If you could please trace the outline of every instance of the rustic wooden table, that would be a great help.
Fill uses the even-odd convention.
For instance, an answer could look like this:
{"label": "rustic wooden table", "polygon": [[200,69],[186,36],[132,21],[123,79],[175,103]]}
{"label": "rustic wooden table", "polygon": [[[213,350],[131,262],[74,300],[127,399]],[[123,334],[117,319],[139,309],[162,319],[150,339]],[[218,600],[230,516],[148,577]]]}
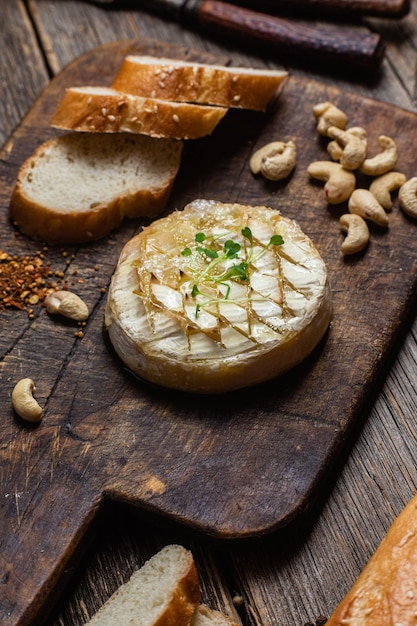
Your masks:
{"label": "rustic wooden table", "polygon": [[[168,541],[183,543],[193,550],[201,576],[203,600],[231,615],[238,615],[244,625],[283,626],[302,626],[330,613],[350,587],[377,546],[394,518],[415,492],[417,485],[417,431],[416,427],[417,327],[412,314],[398,342],[388,369],[363,415],[363,425],[343,461],[338,475],[323,487],[323,496],[307,519],[276,535],[234,543],[214,539],[121,504],[105,505],[92,525],[84,546],[68,564],[46,604],[50,612],[45,622],[49,626],[83,624],[118,585],[127,579],[133,569]],[[235,64],[257,64],[288,69],[292,75],[309,78],[398,106],[413,113],[416,108],[417,7],[412,7],[410,14],[399,20],[367,18],[365,23],[382,35],[387,47],[381,70],[371,77],[347,76],[342,68],[319,72],[278,55],[250,52],[241,45],[228,45],[141,10],[109,10],[76,0],[3,0],[1,8],[0,37],[1,46],[0,77],[0,143],[5,143],[51,78],[82,53],[109,42],[125,39],[154,39],[225,56]],[[0,585],[6,582],[2,572],[6,566],[2,554],[2,529],[0,529]],[[7,466],[0,470],[0,481],[7,481]]]}

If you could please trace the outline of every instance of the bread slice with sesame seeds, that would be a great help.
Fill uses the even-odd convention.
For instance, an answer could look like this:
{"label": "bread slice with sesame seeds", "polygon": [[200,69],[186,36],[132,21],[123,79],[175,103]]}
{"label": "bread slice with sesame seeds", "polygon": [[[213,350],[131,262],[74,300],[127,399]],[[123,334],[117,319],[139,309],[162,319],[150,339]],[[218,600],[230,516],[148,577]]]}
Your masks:
{"label": "bread slice with sesame seeds", "polygon": [[273,96],[286,80],[288,73],[282,70],[264,69],[206,64],[167,58],[160,58],[148,56],[129,55],[125,59],[111,86],[122,92],[147,97],[154,97],[181,102],[189,102],[226,107],[232,107],[264,111]]}
{"label": "bread slice with sesame seeds", "polygon": [[154,217],[164,210],[180,166],[183,143],[174,139],[161,139],[128,133],[68,133],[42,143],[21,167],[10,199],[9,217],[21,231],[32,238],[51,244],[68,245],[90,242],[106,236],[120,225],[124,218]]}
{"label": "bread slice with sesame seeds", "polygon": [[87,624],[93,626],[189,626],[199,601],[200,593],[198,575],[191,552],[178,545],[168,545],[148,560],[141,568],[136,571],[126,583],[120,586],[91,619]]}
{"label": "bread slice with sesame seeds", "polygon": [[226,113],[228,108],[222,107],[183,103],[122,93],[111,88],[92,86],[68,87],[51,120],[51,125],[57,128],[76,131],[110,133],[123,132],[138,133],[160,138],[189,139],[196,139],[211,134]]}

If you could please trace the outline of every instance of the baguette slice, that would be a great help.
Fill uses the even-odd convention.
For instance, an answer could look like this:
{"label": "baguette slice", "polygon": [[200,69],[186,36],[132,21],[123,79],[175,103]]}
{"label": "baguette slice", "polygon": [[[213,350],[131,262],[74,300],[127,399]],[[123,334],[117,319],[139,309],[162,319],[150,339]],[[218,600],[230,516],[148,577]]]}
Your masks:
{"label": "baguette slice", "polygon": [[191,622],[191,626],[241,626],[238,623],[222,613],[216,610],[214,610],[205,605],[200,604],[197,608],[194,614]]}
{"label": "baguette slice", "polygon": [[185,208],[153,222],[127,243],[122,251],[109,289],[105,314],[105,327],[115,351],[126,366],[138,376],[153,383],[187,392],[216,394],[253,385],[274,378],[298,364],[310,354],[326,332],[331,316],[331,294],[325,264],[314,245],[297,224],[272,208],[248,206],[200,199],[188,204]]}
{"label": "baguette slice", "polygon": [[76,131],[113,133],[120,132],[140,133],[154,137],[179,139],[196,139],[212,133],[214,129],[227,112],[227,108],[176,102],[166,100],[127,94],[106,87],[84,86],[67,89],[51,120],[51,125],[57,128]]}
{"label": "baguette slice", "polygon": [[125,133],[115,135],[82,133],[71,133],[45,141],[21,167],[10,199],[9,216],[21,231],[33,238],[52,244],[80,244],[101,238],[120,225],[124,217],[154,217],[164,209],[180,166],[182,143],[175,140],[159,139]]}
{"label": "baguette slice", "polygon": [[353,586],[337,607],[325,626],[388,626],[395,625],[410,626],[416,623],[417,575],[417,496],[414,496],[392,524],[383,540],[361,573]]}
{"label": "baguette slice", "polygon": [[129,55],[125,59],[112,85],[113,88],[123,92],[142,96],[164,98],[168,100],[250,109],[263,111],[277,90],[289,76],[286,71],[225,66],[196,63],[166,58]]}
{"label": "baguette slice", "polygon": [[194,561],[191,553],[181,546],[175,545],[168,545],[150,559],[138,570],[131,577],[126,583],[118,588],[115,592],[90,620],[87,626],[189,626],[198,604],[200,593],[198,576]]}

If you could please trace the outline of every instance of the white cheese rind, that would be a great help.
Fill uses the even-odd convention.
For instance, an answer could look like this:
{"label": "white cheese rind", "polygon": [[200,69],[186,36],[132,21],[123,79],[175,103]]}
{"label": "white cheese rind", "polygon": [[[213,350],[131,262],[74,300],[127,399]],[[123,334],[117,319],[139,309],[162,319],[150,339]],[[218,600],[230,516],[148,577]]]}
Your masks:
{"label": "white cheese rind", "polygon": [[[145,380],[171,388],[200,393],[220,393],[256,384],[280,375],[306,358],[326,333],[331,317],[331,293],[325,264],[314,245],[294,221],[284,218],[278,211],[265,207],[254,207],[203,200],[196,200],[179,211],[154,222],[126,244],[122,252],[110,286],[105,314],[105,329],[117,354],[133,372]],[[220,257],[226,240],[239,243],[240,249],[234,258],[218,259],[210,265],[211,259],[195,249],[216,246]],[[223,279],[224,273],[242,262],[247,269],[246,275]],[[268,245],[271,237],[279,234],[285,242],[280,245]],[[206,239],[200,244],[195,241],[196,233],[204,233]],[[250,227],[252,241],[242,235],[242,229]],[[187,248],[192,252],[187,255],[181,253]]]}

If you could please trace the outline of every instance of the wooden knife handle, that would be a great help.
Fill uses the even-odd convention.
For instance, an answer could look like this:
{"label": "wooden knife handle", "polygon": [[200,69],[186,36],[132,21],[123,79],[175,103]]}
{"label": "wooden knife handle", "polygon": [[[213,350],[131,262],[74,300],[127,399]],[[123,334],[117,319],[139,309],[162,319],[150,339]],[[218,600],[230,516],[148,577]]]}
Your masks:
{"label": "wooden knife handle", "polygon": [[226,3],[219,0],[203,0],[194,6],[194,16],[202,29],[221,35],[229,41],[231,37],[243,41],[247,44],[252,43],[280,53],[284,62],[286,56],[297,56],[314,63],[337,65],[343,70],[350,69],[359,69],[367,72],[375,70],[382,60],[384,49],[380,36],[363,28],[355,28],[317,27],[305,22],[276,17]]}
{"label": "wooden knife handle", "polygon": [[[349,16],[368,16],[392,18],[401,18],[409,13],[411,6],[411,0],[289,0],[259,0],[259,5],[257,2],[257,10],[273,14],[288,14],[308,16],[331,16],[337,18]],[[231,2],[249,8],[253,7],[253,0],[228,0]]]}

